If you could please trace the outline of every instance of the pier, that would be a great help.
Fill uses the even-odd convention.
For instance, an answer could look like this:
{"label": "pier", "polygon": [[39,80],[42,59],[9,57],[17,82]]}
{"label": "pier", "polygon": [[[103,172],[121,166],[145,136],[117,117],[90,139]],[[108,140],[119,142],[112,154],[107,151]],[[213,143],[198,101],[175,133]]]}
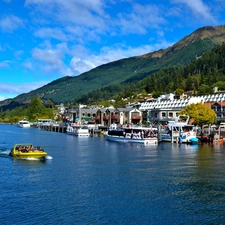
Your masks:
{"label": "pier", "polygon": [[32,125],[32,127],[34,127],[39,128],[39,129],[48,131],[57,132],[66,133],[67,126],[63,123],[59,123],[61,124],[44,124]]}
{"label": "pier", "polygon": [[[44,124],[37,124],[31,125],[31,127],[38,128],[42,130],[54,132],[68,133],[66,132],[67,126],[65,123],[58,123],[60,124],[55,123],[51,124],[47,123],[42,123]],[[107,129],[107,127],[103,126],[98,126],[98,128],[94,127],[90,127],[90,135],[93,136],[99,136],[104,133]]]}

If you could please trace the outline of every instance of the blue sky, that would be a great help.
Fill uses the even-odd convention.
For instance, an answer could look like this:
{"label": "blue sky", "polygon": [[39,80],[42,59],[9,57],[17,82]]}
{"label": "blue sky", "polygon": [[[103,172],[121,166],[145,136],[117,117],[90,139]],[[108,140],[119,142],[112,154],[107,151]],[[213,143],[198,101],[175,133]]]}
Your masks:
{"label": "blue sky", "polygon": [[34,90],[52,81],[65,76],[76,76],[100,65],[123,58],[140,55],[168,47],[199,28],[205,26],[214,25],[225,25],[225,0],[103,0],[0,0],[0,100],[7,98],[15,97],[20,94]]}

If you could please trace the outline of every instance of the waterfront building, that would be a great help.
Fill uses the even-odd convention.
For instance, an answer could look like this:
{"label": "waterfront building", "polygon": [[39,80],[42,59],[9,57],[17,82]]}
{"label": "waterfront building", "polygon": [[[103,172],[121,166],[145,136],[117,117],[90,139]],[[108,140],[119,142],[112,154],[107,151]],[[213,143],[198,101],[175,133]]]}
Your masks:
{"label": "waterfront building", "polygon": [[94,119],[96,115],[97,109],[82,108],[79,108],[75,109],[69,109],[68,112],[68,120],[74,123],[79,122],[76,120],[81,120],[82,123],[94,123],[95,121],[95,119]]}
{"label": "waterfront building", "polygon": [[139,110],[135,108],[116,108],[110,107],[108,108],[102,108],[97,111],[97,114],[95,118],[96,122],[100,124],[108,127],[112,124],[114,123],[119,124],[138,124],[142,123],[142,112]]}
{"label": "waterfront building", "polygon": [[104,126],[108,127],[113,123],[117,123],[117,122],[119,118],[117,114],[115,112],[115,108],[113,107],[108,107],[106,108],[102,108],[98,109],[96,115],[95,120],[96,124],[100,124]]}
{"label": "waterfront building", "polygon": [[158,122],[173,120],[178,116],[179,112],[189,104],[202,102],[202,103],[210,105],[212,109],[216,112],[218,121],[223,120],[225,119],[225,93],[215,93],[217,94],[198,96],[190,96],[186,98],[180,99],[171,99],[172,95],[168,95],[169,97],[168,99],[166,95],[165,96],[161,96],[157,99],[154,101],[141,103],[139,109],[143,114],[143,122],[147,122],[151,121]]}
{"label": "waterfront building", "polygon": [[212,104],[211,103],[211,107],[215,112],[217,117],[217,121],[225,121],[225,101],[223,102],[216,102]]}
{"label": "waterfront building", "polygon": [[100,108],[94,107],[90,108],[86,108],[68,109],[68,120],[72,122],[76,122],[77,118],[81,118],[82,122],[98,124],[108,127],[113,123],[120,124],[138,124],[152,122],[166,122],[170,120],[175,120],[178,116],[179,112],[189,104],[202,102],[202,103],[206,104],[214,110],[217,116],[217,121],[225,121],[225,93],[216,93],[211,95],[196,96],[192,96],[184,95],[179,98],[173,94],[162,95],[156,99],[151,99],[144,102],[138,103],[131,106],[133,107],[119,108],[110,107],[104,108]]}

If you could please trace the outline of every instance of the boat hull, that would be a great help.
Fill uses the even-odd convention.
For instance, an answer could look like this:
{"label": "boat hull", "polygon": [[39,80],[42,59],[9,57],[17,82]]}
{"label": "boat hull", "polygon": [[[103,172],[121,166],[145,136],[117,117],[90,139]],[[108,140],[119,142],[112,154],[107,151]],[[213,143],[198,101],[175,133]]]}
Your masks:
{"label": "boat hull", "polygon": [[20,123],[19,122],[18,127],[23,128],[30,128],[31,127],[30,124],[26,123]]}
{"label": "boat hull", "polygon": [[138,143],[147,145],[150,144],[157,144],[158,142],[158,141],[157,137],[147,138],[129,138],[121,136],[115,136],[106,134],[105,136],[106,140],[111,141],[118,142],[129,143],[127,142],[132,143]]}
{"label": "boat hull", "polygon": [[44,157],[48,154],[45,152],[20,152],[16,151],[12,153],[11,152],[11,156],[17,158],[24,158],[22,159],[29,158],[36,158],[34,159],[46,158]]}
{"label": "boat hull", "polygon": [[90,136],[90,133],[88,132],[73,132],[67,131],[68,136],[69,135],[80,136],[86,137]]}
{"label": "boat hull", "polygon": [[181,143],[194,144],[198,143],[199,139],[196,137],[195,136],[186,138],[186,136],[182,137],[176,136],[173,137],[173,142],[172,140],[172,136],[169,134],[161,134],[160,137],[160,141],[167,142],[171,142],[175,143],[177,142]]}

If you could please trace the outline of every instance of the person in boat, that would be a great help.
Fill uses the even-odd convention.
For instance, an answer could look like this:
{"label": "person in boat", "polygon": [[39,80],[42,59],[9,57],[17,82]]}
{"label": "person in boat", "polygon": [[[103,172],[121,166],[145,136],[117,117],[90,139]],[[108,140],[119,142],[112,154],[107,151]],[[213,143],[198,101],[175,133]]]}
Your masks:
{"label": "person in boat", "polygon": [[37,151],[45,151],[41,149],[40,146],[37,146]]}
{"label": "person in boat", "polygon": [[25,146],[25,147],[24,151],[27,152],[29,152],[29,146]]}
{"label": "person in boat", "polygon": [[24,152],[28,152],[27,146],[21,146],[21,150],[19,151]]}
{"label": "person in boat", "polygon": [[27,147],[28,152],[29,151],[33,151],[33,147],[34,146],[30,145],[28,146]]}

